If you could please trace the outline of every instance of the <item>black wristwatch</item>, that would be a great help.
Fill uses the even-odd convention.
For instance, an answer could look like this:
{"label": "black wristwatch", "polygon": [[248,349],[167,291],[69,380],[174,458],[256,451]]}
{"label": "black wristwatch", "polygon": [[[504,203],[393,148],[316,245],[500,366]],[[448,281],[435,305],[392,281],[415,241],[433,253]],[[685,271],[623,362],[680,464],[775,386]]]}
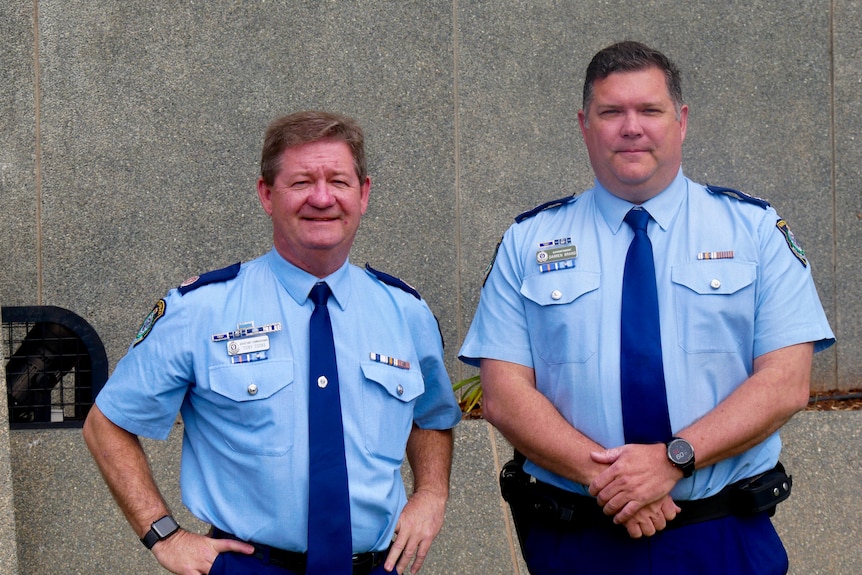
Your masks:
{"label": "black wristwatch", "polygon": [[675,437],[666,443],[667,451],[667,456],[671,463],[682,471],[684,478],[688,478],[693,474],[695,467],[695,456],[693,447],[687,440],[677,437]]}
{"label": "black wristwatch", "polygon": [[151,549],[158,542],[174,534],[180,527],[172,516],[166,515],[152,524],[150,529],[141,541],[147,549]]}

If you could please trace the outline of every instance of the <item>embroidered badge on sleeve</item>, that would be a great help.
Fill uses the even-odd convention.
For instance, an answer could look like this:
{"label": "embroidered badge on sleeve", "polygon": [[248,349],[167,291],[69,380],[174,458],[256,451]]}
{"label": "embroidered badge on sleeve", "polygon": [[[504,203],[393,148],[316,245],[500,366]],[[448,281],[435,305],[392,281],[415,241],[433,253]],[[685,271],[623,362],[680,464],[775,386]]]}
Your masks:
{"label": "embroidered badge on sleeve", "polygon": [[794,256],[801,262],[804,267],[807,267],[808,263],[803,249],[797,242],[787,223],[784,219],[779,219],[776,224],[777,229],[781,232]]}
{"label": "embroidered badge on sleeve", "polygon": [[136,346],[144,340],[149,334],[158,320],[165,315],[166,307],[166,303],[164,299],[160,299],[149,314],[147,315],[137,333],[132,346]]}

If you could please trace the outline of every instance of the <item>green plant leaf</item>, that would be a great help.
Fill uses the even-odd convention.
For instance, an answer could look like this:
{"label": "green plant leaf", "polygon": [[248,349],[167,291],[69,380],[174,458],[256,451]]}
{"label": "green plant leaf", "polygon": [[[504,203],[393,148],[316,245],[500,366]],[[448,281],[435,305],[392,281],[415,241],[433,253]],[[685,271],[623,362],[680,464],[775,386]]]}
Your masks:
{"label": "green plant leaf", "polygon": [[480,375],[476,375],[459,381],[453,384],[453,391],[460,392],[459,397],[459,403],[463,413],[469,413],[477,408],[482,400],[483,392],[481,385]]}

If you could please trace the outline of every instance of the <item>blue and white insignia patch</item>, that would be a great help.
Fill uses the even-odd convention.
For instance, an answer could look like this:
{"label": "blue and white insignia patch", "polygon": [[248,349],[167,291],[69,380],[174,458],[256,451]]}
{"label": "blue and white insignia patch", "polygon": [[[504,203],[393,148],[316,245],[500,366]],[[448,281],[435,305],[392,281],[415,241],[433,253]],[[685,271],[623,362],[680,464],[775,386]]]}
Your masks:
{"label": "blue and white insignia patch", "polygon": [[164,299],[160,299],[156,304],[151,312],[147,315],[137,333],[133,343],[133,347],[142,342],[149,334],[158,320],[165,315],[166,309],[166,303]]}
{"label": "blue and white insignia patch", "polygon": [[177,288],[179,293],[183,295],[204,285],[220,282],[227,281],[234,278],[240,273],[241,261],[221,269],[208,272],[202,275],[196,275],[186,280]]}
{"label": "blue and white insignia patch", "polygon": [[707,185],[706,188],[710,193],[716,194],[720,194],[731,197],[740,201],[753,204],[765,209],[769,207],[770,205],[768,201],[761,198],[758,198],[731,188],[717,186]]}
{"label": "blue and white insignia patch", "polygon": [[520,223],[534,216],[543,211],[560,207],[576,200],[579,197],[574,195],[563,198],[549,201],[544,203],[518,215],[514,219],[516,223]]}
{"label": "blue and white insignia patch", "polygon": [[807,267],[808,263],[804,251],[796,240],[787,223],[784,219],[779,219],[776,223],[776,227],[781,232],[794,256],[801,262],[804,267]]}

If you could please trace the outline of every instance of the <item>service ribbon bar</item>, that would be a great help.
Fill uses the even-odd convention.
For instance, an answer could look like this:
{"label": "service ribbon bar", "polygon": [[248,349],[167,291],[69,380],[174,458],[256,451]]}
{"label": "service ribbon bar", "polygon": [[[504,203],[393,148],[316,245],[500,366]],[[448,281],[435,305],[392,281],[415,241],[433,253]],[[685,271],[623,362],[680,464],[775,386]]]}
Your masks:
{"label": "service ribbon bar", "polygon": [[258,361],[267,359],[267,352],[265,351],[258,352],[231,356],[231,364],[244,363]]}
{"label": "service ribbon bar", "polygon": [[372,352],[370,355],[370,359],[373,361],[393,366],[402,369],[410,369],[410,363],[406,361],[398,359],[384,355]]}
{"label": "service ribbon bar", "polygon": [[733,251],[714,251],[712,252],[702,252],[697,254],[697,259],[700,260],[727,259],[731,259],[735,256]]}
{"label": "service ribbon bar", "polygon": [[574,260],[565,260],[551,263],[543,264],[539,265],[540,272],[548,272],[563,269],[574,268]]}

